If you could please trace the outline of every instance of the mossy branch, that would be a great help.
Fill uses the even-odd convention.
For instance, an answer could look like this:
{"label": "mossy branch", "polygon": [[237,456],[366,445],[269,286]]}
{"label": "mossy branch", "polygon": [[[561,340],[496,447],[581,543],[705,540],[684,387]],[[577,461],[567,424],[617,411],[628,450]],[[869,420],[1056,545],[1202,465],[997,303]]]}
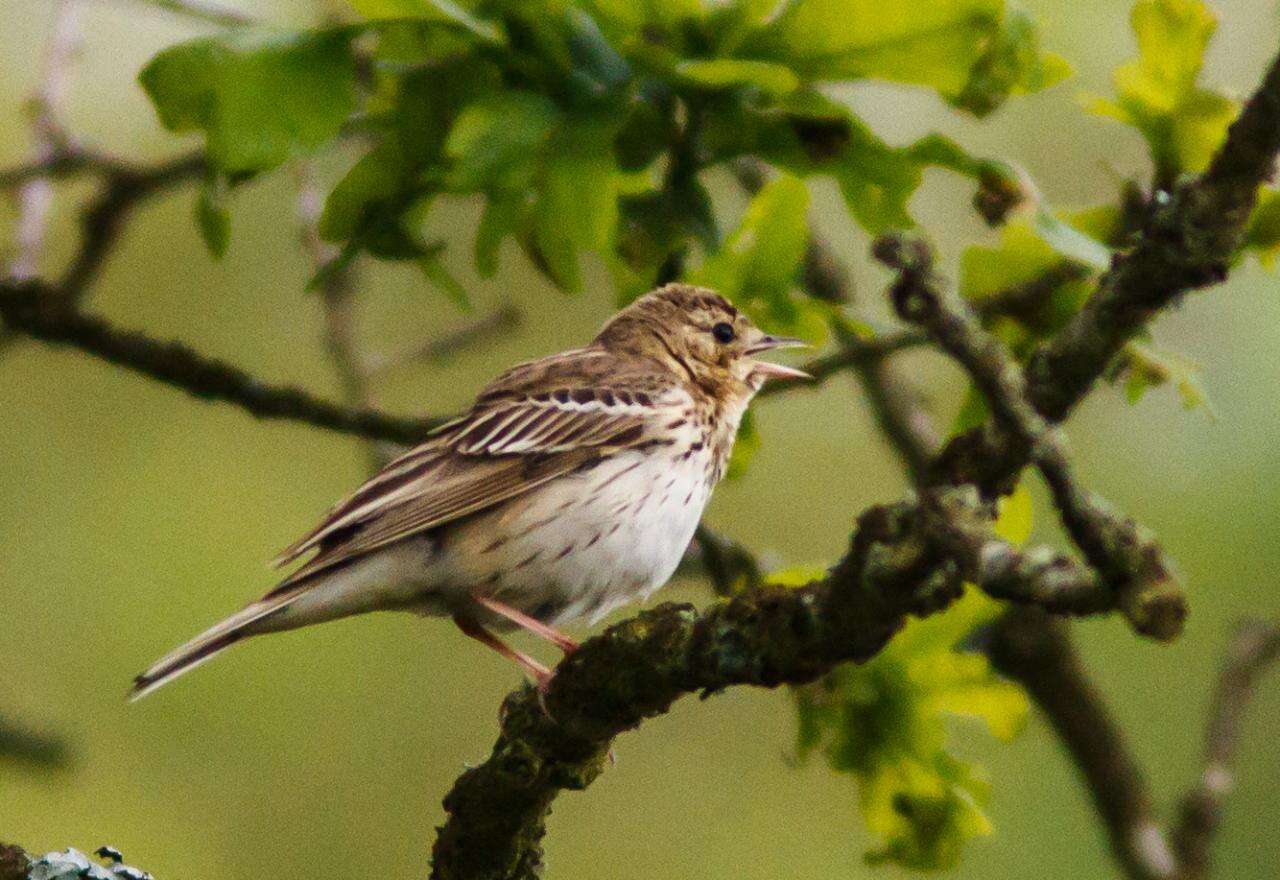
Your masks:
{"label": "mossy branch", "polygon": [[[539,875],[546,814],[557,791],[587,784],[600,769],[611,736],[662,710],[680,694],[739,683],[768,684],[806,680],[822,671],[814,662],[861,659],[861,650],[889,638],[908,612],[922,613],[924,595],[947,597],[946,583],[960,573],[954,555],[942,559],[871,539],[863,517],[850,554],[824,580],[795,591],[752,590],[699,616],[672,605],[644,614],[607,632],[560,666],[544,714],[528,688],[508,698],[502,733],[489,761],[464,773],[444,802],[449,816],[436,841],[433,878],[526,878]],[[1028,374],[1027,402],[1045,419],[1056,423],[1088,392],[1118,350],[1184,291],[1220,280],[1241,235],[1257,187],[1267,178],[1280,143],[1280,62],[1278,58],[1206,174],[1182,187],[1164,215],[1102,279],[1100,289],[1064,335],[1035,356]],[[1150,826],[1165,845],[1161,829],[1149,824],[1145,786],[1126,749],[1119,746],[1111,758],[1127,771],[1111,778],[1083,755],[1077,755],[1124,866],[1133,877],[1150,877],[1169,850],[1139,836]],[[928,474],[934,486],[973,484],[990,496],[1008,487],[1037,450],[1006,423],[989,423],[951,442]],[[1053,662],[1027,676],[1034,694],[1056,722],[1069,716],[1054,710],[1053,700],[1092,690],[1082,675],[1062,688],[1053,674],[1073,667]],[[709,682],[694,675],[693,647],[712,633],[711,644],[732,644],[735,674]],[[825,654],[819,637],[806,645],[785,627],[770,625],[803,618],[821,632],[851,638],[848,653]],[[850,600],[878,613],[855,621],[799,615],[799,602],[829,613]],[[860,547],[874,550],[880,574],[870,570]],[[1120,735],[1104,716],[1100,734]],[[1103,711],[1100,700],[1087,700],[1084,709]],[[898,507],[898,519],[919,509]],[[1167,241],[1169,229],[1179,231],[1178,242]],[[754,640],[764,631],[771,637],[761,645]],[[1198,245],[1189,254],[1184,247],[1190,238]],[[755,645],[759,653],[743,654],[742,648]],[[559,760],[569,746],[567,766]]]}

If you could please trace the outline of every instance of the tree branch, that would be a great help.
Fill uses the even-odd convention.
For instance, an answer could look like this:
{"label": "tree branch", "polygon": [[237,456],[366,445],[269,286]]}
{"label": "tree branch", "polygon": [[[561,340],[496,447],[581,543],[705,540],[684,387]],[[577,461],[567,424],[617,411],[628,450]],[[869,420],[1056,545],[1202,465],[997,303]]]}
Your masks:
{"label": "tree branch", "polygon": [[[372,408],[373,402],[355,329],[356,317],[354,294],[354,263],[332,263],[336,255],[336,250],[323,241],[319,232],[319,223],[323,208],[323,197],[316,183],[314,163],[303,161],[297,165],[298,193],[297,210],[303,249],[309,255],[314,270],[320,277],[320,296],[324,318],[324,345],[341,389],[342,400],[348,407],[367,411]],[[367,469],[371,475],[377,472],[395,456],[397,447],[384,442],[370,441],[366,447]]]}
{"label": "tree branch", "polygon": [[1224,280],[1231,259],[1238,250],[1260,186],[1271,177],[1280,143],[1280,58],[1276,58],[1259,88],[1230,128],[1225,143],[1202,176],[1176,189],[1167,204],[1156,204],[1137,246],[1130,253],[1117,255],[1110,270],[1101,278],[1097,292],[1062,332],[1035,354],[1027,370],[1037,408],[1049,418],[1062,419],[1106,368],[1117,352],[1162,309],[1175,302],[1183,293]]}
{"label": "tree branch", "polygon": [[13,329],[51,344],[70,346],[203,399],[232,403],[258,418],[287,420],[370,439],[409,444],[421,441],[438,420],[401,418],[374,410],[346,407],[325,401],[299,389],[265,384],[245,371],[224,362],[203,356],[182,343],[158,341],[140,333],[118,329],[103,319],[77,311],[43,285],[0,283],[0,316]]}
{"label": "tree branch", "polygon": [[940,280],[933,272],[933,253],[925,242],[897,234],[879,237],[872,248],[876,258],[899,272],[890,296],[900,317],[924,328],[941,349],[962,365],[987,399],[998,426],[1026,450],[1046,481],[1067,531],[1088,560],[1110,586],[1115,607],[1119,607],[1137,632],[1165,641],[1175,638],[1181,631],[1187,610],[1184,598],[1161,548],[1149,532],[1129,519],[1114,514],[1106,502],[1080,487],[1072,474],[1060,435],[1031,405],[1022,371],[1008,356],[1003,346],[964,312],[944,304]]}
{"label": "tree branch", "polygon": [[67,758],[67,748],[65,743],[59,738],[38,733],[0,720],[0,757],[46,767],[56,766],[65,762]]}
{"label": "tree branch", "polygon": [[0,842],[0,880],[28,880],[28,875],[31,865],[31,861],[28,855],[21,847]]}
{"label": "tree branch", "polygon": [[[1178,186],[1171,195],[1156,195],[1133,249],[1114,255],[1111,268],[1100,278],[1096,292],[1063,330],[1034,353],[1026,370],[1029,398],[1038,411],[1053,423],[1064,419],[1110,365],[1114,357],[1162,310],[1176,304],[1184,293],[1222,281],[1243,237],[1260,186],[1271,178],[1280,144],[1280,55],[1272,63],[1260,85],[1229,130],[1226,140],[1203,175]],[[948,482],[976,482],[989,491],[1002,491],[1026,462],[1025,452],[1007,447],[1011,438],[986,426],[957,437],[944,449],[932,479]]]}
{"label": "tree branch", "polygon": [[1179,880],[1200,880],[1207,875],[1210,847],[1220,824],[1223,801],[1235,785],[1231,768],[1238,745],[1243,714],[1252,696],[1258,679],[1280,656],[1280,624],[1250,619],[1239,626],[1230,645],[1212,698],[1205,738],[1203,765],[1199,781],[1181,804],[1179,822],[1172,835],[1180,862]]}
{"label": "tree branch", "polygon": [[987,650],[998,671],[1023,685],[1049,721],[1083,777],[1108,834],[1114,855],[1129,876],[1141,880],[1157,880],[1172,877],[1177,865],[1167,837],[1155,818],[1149,788],[1118,726],[1092,682],[1088,678],[1061,622],[1052,620],[1037,608],[1011,610],[993,625]]}
{"label": "tree branch", "polygon": [[[52,32],[46,44],[41,81],[31,100],[33,114],[32,125],[35,165],[47,163],[57,156],[65,139],[58,119],[65,96],[72,62],[79,39],[77,0],[57,0],[53,7]],[[8,276],[19,280],[32,278],[38,273],[53,195],[53,184],[47,175],[34,175],[21,182],[17,195],[19,209],[15,238],[15,256],[8,268]]]}
{"label": "tree branch", "polygon": [[[434,847],[432,877],[438,880],[484,877],[528,879],[539,875],[546,816],[558,791],[584,789],[599,773],[613,737],[668,709],[673,700],[695,691],[707,695],[733,685],[772,686],[810,682],[842,662],[869,660],[902,625],[907,614],[929,615],[945,608],[959,595],[965,577],[1018,577],[1012,566],[997,565],[988,545],[1000,541],[977,527],[981,517],[973,490],[937,490],[944,519],[964,517],[967,535],[981,535],[971,557],[985,563],[971,567],[950,562],[938,534],[939,517],[909,503],[873,507],[859,518],[850,551],[825,578],[801,588],[762,587],[741,593],[700,613],[686,605],[665,604],[617,625],[592,638],[560,664],[543,701],[530,685],[510,695],[503,704],[501,733],[488,761],[463,773],[443,802],[448,816]],[[1046,584],[1028,591],[1052,592]]]}

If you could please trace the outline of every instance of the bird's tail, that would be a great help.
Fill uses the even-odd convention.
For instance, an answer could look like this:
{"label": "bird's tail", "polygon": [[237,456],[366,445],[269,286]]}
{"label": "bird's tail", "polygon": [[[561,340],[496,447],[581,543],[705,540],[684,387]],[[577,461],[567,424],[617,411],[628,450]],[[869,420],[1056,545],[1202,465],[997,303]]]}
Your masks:
{"label": "bird's tail", "polygon": [[167,683],[205,662],[236,642],[257,632],[254,626],[292,603],[304,590],[300,584],[280,594],[274,594],[249,605],[163,657],[136,678],[129,695],[130,702],[140,699]]}

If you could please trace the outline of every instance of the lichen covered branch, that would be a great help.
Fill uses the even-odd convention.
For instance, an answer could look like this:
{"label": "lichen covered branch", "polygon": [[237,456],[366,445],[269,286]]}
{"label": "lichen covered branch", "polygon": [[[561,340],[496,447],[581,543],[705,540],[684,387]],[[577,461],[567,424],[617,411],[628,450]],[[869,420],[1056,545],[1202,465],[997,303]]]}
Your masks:
{"label": "lichen covered branch", "polygon": [[1180,634],[1186,614],[1185,600],[1161,548],[1150,533],[1130,519],[1115,514],[1109,504],[1081,487],[1073,476],[1060,433],[1031,405],[1022,372],[998,341],[983,330],[969,314],[946,303],[941,290],[941,281],[933,272],[931,249],[922,240],[891,234],[877,240],[873,249],[877,258],[899,272],[890,295],[900,317],[925,329],[938,346],[963,366],[987,400],[998,426],[1024,448],[1045,479],[1066,529],[1089,562],[1111,588],[1114,607],[1120,608],[1137,632],[1166,641]]}
{"label": "lichen covered branch", "polygon": [[870,659],[901,626],[908,614],[929,614],[944,608],[961,592],[963,570],[945,558],[931,519],[912,503],[874,507],[860,517],[849,552],[825,578],[798,589],[767,586],[741,593],[700,613],[685,605],[665,604],[617,625],[586,642],[561,664],[543,700],[530,686],[511,694],[504,703],[501,734],[489,760],[463,774],[443,801],[448,817],[435,844],[432,876],[438,880],[482,877],[531,878],[539,874],[546,815],[557,792],[585,788],[600,772],[613,737],[666,710],[674,700],[689,693],[709,694],[733,685],[773,686],[810,682],[840,663]]}

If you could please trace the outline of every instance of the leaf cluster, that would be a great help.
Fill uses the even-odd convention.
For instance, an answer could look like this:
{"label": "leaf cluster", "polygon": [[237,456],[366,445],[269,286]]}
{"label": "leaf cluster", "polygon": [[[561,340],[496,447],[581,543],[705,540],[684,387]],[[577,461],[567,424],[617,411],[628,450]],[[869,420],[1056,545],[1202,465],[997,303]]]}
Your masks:
{"label": "leaf cluster", "polygon": [[[948,747],[948,720],[957,717],[980,720],[997,738],[1009,740],[1022,728],[1029,708],[1021,688],[998,677],[985,656],[965,646],[971,632],[998,616],[1000,604],[971,587],[948,613],[912,621],[874,660],[859,666],[843,666],[814,684],[794,690],[799,720],[798,749],[801,756],[820,752],[833,770],[853,776],[859,782],[858,803],[868,828],[881,842],[866,856],[870,863],[892,862],[922,871],[955,866],[968,839],[991,832],[991,824],[984,811],[990,788],[981,768],[956,756]],[[1022,488],[1004,502],[997,528],[1003,537],[1016,543],[1025,539],[1032,523],[1029,494]],[[788,572],[778,582],[789,583],[796,578]]]}
{"label": "leaf cluster", "polygon": [[[597,254],[611,270],[623,300],[651,286],[694,253],[709,256],[701,276],[724,283],[734,295],[756,297],[785,332],[816,323],[790,300],[803,247],[803,179],[823,175],[837,181],[853,218],[871,232],[912,225],[908,204],[928,166],[939,165],[989,184],[1004,179],[1004,166],[974,159],[941,137],[893,148],[823,88],[829,82],[875,79],[929,88],[963,112],[985,115],[1012,94],[1043,88],[1066,75],[1064,62],[1040,49],[1030,20],[1006,9],[1003,0],[912,0],[896,5],[840,0],[704,2],[700,0],[530,0],[487,0],[466,7],[442,0],[353,0],[354,22],[295,34],[248,29],[179,44],[157,55],[140,75],[162,123],[173,131],[203,131],[216,175],[196,208],[200,227],[214,254],[228,246],[227,187],[352,135],[369,145],[328,197],[319,230],[347,262],[361,254],[419,264],[432,282],[460,301],[464,295],[439,264],[444,239],[431,226],[432,205],[445,196],[481,197],[485,208],[474,243],[474,263],[483,276],[496,271],[502,242],[512,239],[539,270],[563,290],[582,287],[582,254]],[[745,156],[766,161],[791,181],[760,195],[735,234],[722,235],[705,174]],[[763,223],[785,236],[773,254],[761,243]]]}

